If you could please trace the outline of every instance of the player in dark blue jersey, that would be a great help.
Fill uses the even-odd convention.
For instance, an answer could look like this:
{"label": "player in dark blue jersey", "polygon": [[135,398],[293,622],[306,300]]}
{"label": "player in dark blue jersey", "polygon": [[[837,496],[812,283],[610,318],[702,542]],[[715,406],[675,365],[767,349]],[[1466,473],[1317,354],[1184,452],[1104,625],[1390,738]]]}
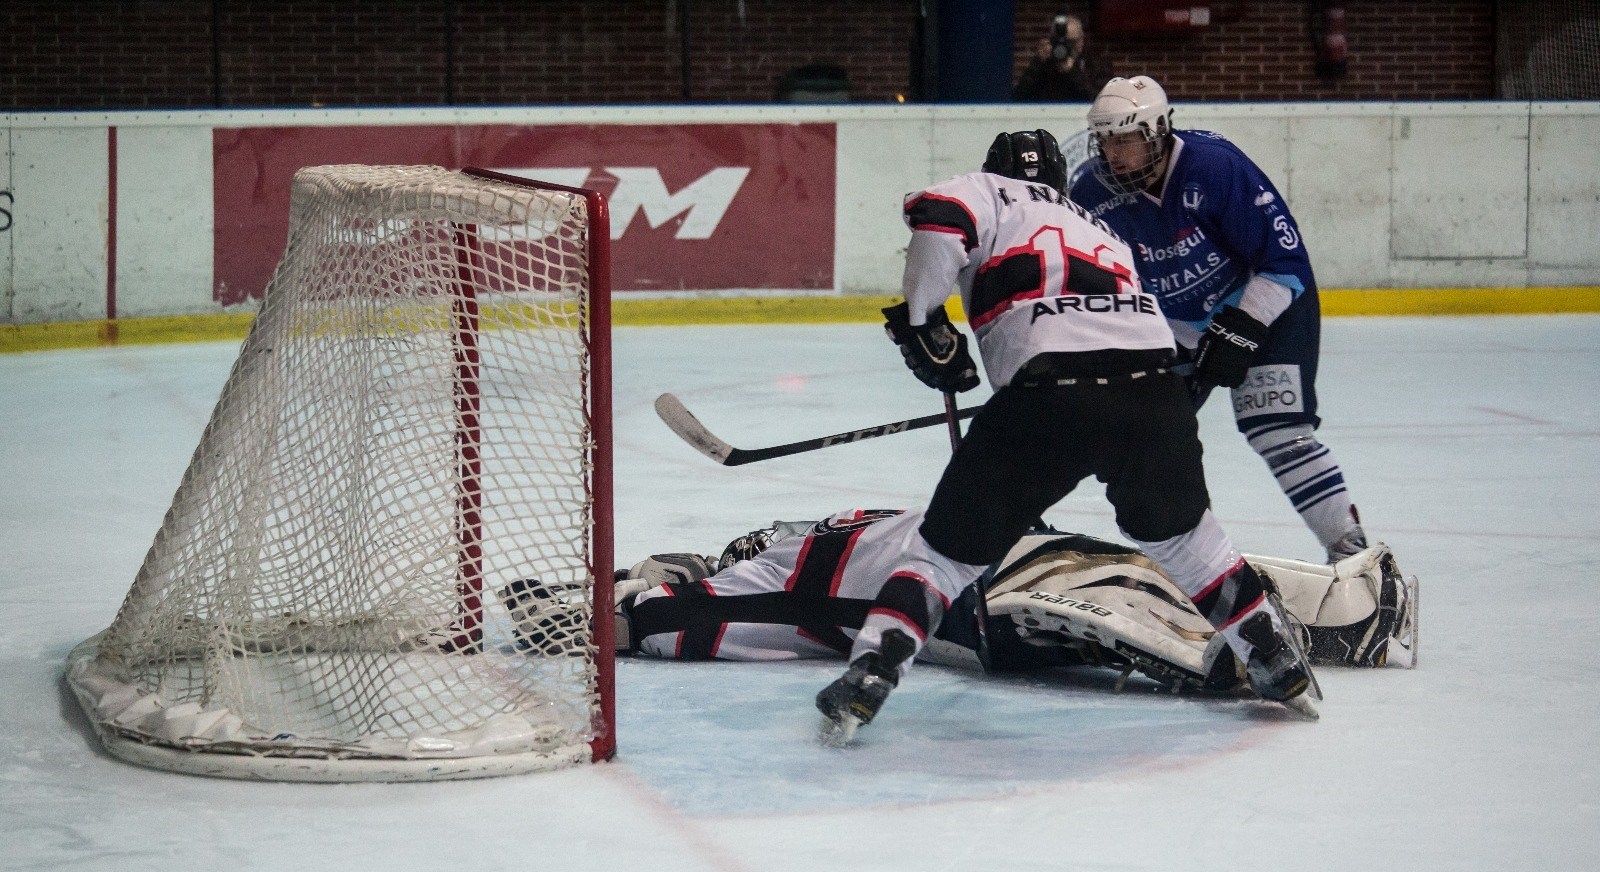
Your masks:
{"label": "player in dark blue jersey", "polygon": [[1230,388],[1238,428],[1263,459],[1332,562],[1366,548],[1366,539],[1337,461],[1313,433],[1319,424],[1315,386],[1320,341],[1320,309],[1315,278],[1303,239],[1283,197],[1259,167],[1236,146],[1216,132],[1173,129],[1167,95],[1152,78],[1113,79],[1102,90],[1089,111],[1091,173],[1083,173],[1070,190],[1072,198],[1132,244],[1144,289],[1156,297],[1174,332],[1181,356],[1192,366],[1191,385],[1198,405],[1214,387]]}

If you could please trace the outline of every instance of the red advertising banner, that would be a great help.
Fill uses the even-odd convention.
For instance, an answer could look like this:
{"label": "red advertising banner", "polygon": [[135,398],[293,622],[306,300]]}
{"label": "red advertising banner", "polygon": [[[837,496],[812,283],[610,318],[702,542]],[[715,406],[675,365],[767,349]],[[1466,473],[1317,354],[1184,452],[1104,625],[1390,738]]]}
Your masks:
{"label": "red advertising banner", "polygon": [[815,124],[593,125],[444,125],[220,128],[213,131],[215,300],[227,306],[260,297],[286,245],[291,175],[301,167],[332,164],[475,166],[555,183],[596,189],[608,197],[612,222],[614,291],[834,288],[835,126],[830,123]]}

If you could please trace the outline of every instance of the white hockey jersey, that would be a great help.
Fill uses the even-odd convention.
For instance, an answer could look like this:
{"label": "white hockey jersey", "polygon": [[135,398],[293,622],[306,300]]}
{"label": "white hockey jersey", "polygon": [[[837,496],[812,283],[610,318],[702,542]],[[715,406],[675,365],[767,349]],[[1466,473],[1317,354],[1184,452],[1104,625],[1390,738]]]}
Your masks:
{"label": "white hockey jersey", "polygon": [[[742,560],[695,585],[665,584],[640,593],[632,608],[638,648],[646,654],[687,659],[783,659],[843,654],[851,649],[859,629],[875,612],[894,609],[897,602],[883,591],[898,581],[912,593],[898,601],[905,609],[892,617],[909,632],[923,639],[939,622],[940,616],[985,569],[947,559],[928,547],[917,531],[924,517],[921,511],[855,509],[836,514],[811,526],[805,534],[781,539],[752,559]],[[930,597],[940,603],[939,615],[929,614],[923,601]]]}
{"label": "white hockey jersey", "polygon": [[1174,338],[1155,297],[1142,290],[1130,246],[1104,225],[1052,187],[975,171],[906,196],[903,216],[913,232],[902,285],[914,324],[919,324],[958,287],[969,325],[975,334],[988,379],[994,388],[1004,387],[1024,364],[1040,353],[1171,349]]}

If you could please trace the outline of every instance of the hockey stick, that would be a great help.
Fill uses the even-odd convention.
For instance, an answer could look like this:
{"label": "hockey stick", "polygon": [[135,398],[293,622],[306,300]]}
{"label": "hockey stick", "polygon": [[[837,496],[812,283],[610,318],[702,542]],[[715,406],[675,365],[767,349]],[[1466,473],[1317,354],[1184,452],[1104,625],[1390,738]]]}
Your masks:
{"label": "hockey stick", "polygon": [[959,422],[960,418],[956,403],[955,392],[946,392],[943,394],[945,409],[945,419],[948,425],[952,454],[956,451],[959,446],[962,436]]}
{"label": "hockey stick", "polygon": [[657,398],[654,405],[658,415],[669,428],[692,447],[719,464],[726,466],[737,466],[759,461],[813,451],[835,445],[855,442],[938,425],[972,417],[982,406],[956,409],[952,398],[946,412],[769,447],[750,449],[736,448],[713,434],[672,393],[664,393]]}

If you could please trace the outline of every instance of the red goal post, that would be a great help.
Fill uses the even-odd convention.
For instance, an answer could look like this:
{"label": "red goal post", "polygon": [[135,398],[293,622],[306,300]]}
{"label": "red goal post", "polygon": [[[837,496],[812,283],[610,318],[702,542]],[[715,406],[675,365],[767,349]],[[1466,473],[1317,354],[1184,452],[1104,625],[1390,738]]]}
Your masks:
{"label": "red goal post", "polygon": [[595,460],[591,483],[595,511],[591,539],[591,572],[595,586],[594,603],[606,603],[606,608],[595,607],[592,619],[594,643],[604,663],[598,674],[601,728],[591,743],[595,762],[612,758],[616,751],[615,720],[615,627],[610,606],[614,573],[613,440],[611,317],[611,245],[609,208],[605,196],[593,190],[522,178],[477,167],[467,167],[461,171],[468,176],[582,197],[586,205],[589,227],[586,240],[589,283],[590,357],[588,393]]}

